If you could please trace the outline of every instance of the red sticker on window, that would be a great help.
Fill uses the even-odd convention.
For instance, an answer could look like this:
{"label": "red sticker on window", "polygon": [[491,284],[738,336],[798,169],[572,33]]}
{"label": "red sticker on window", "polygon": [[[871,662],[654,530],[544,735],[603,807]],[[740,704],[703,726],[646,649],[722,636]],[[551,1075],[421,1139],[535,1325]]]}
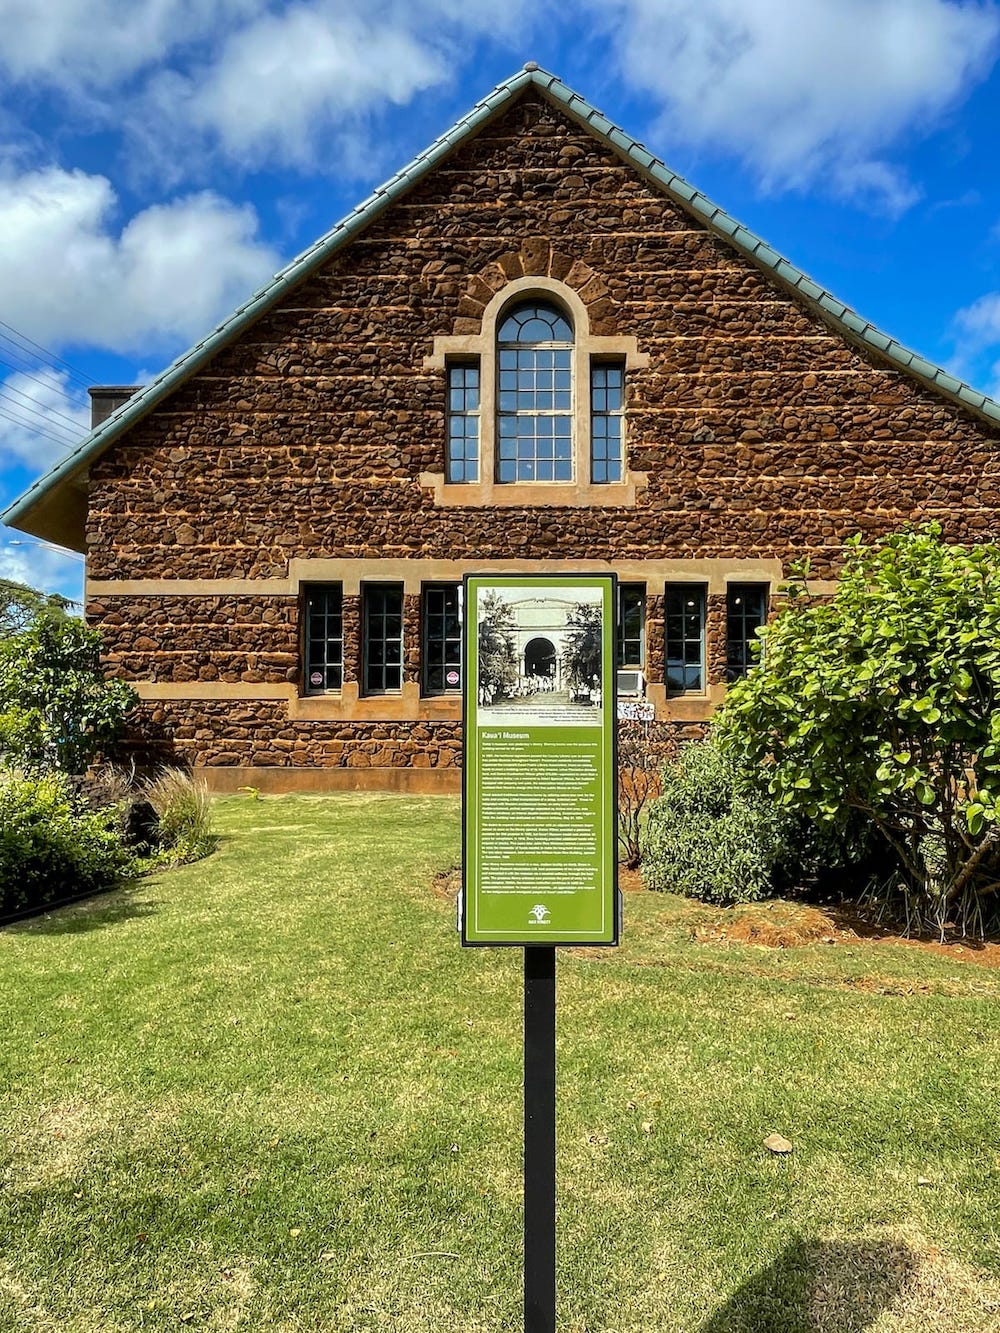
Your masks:
{"label": "red sticker on window", "polygon": [[315,686],[322,685],[323,683],[323,675],[319,672],[313,672],[310,677],[310,683]]}
{"label": "red sticker on window", "polygon": [[458,685],[460,681],[459,673],[455,671],[449,671],[446,676],[446,681],[448,685]]}

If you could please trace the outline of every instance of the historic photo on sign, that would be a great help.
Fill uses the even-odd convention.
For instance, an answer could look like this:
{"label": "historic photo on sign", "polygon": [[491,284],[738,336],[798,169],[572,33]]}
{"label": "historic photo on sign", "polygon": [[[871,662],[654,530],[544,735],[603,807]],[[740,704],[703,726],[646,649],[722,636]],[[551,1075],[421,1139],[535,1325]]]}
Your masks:
{"label": "historic photo on sign", "polygon": [[603,710],[602,654],[602,603],[600,589],[553,587],[479,587],[477,598],[478,649],[477,714],[480,727],[502,724],[564,725],[601,725]]}

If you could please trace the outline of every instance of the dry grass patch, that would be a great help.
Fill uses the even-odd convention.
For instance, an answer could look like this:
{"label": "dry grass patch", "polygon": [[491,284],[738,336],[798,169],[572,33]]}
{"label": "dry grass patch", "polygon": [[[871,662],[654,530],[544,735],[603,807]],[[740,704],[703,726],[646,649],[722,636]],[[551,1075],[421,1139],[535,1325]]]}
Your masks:
{"label": "dry grass patch", "polygon": [[995,1279],[935,1247],[916,1229],[893,1233],[876,1233],[858,1240],[837,1240],[817,1245],[809,1313],[810,1333],[955,1333],[996,1333],[1000,1328],[1000,1286]]}
{"label": "dry grass patch", "polygon": [[107,1112],[81,1099],[68,1099],[43,1107],[34,1123],[27,1125],[15,1139],[15,1162],[19,1160],[23,1166],[24,1180],[19,1179],[21,1172],[15,1168],[13,1183],[28,1188],[71,1178],[81,1170],[95,1152],[100,1153],[103,1140],[111,1130],[112,1120]]}
{"label": "dry grass patch", "polygon": [[774,901],[763,904],[752,904],[713,912],[708,919],[700,919],[691,926],[692,937],[703,942],[727,942],[756,944],[774,948],[788,948],[821,943],[830,945],[846,932],[838,931],[827,914],[817,908],[783,901]]}

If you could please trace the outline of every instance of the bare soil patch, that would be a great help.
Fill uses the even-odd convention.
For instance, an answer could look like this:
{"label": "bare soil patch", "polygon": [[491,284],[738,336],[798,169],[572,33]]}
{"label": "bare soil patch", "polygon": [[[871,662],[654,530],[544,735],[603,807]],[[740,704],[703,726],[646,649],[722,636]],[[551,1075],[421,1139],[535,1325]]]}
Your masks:
{"label": "bare soil patch", "polygon": [[892,927],[865,914],[856,904],[846,903],[829,906],[817,906],[777,900],[731,908],[710,909],[707,917],[703,905],[698,904],[698,918],[690,927],[692,936],[700,941],[720,943],[747,943],[780,949],[819,944],[836,945],[865,943],[902,946],[989,968],[1000,968],[1000,941],[993,939],[982,941],[967,937],[953,938],[943,943],[937,938],[905,936]]}
{"label": "bare soil patch", "polygon": [[[698,942],[726,945],[730,943],[751,944],[774,949],[790,949],[821,944],[831,946],[864,943],[901,946],[992,969],[1000,968],[1000,939],[993,937],[982,940],[966,937],[952,937],[943,943],[936,937],[905,936],[892,926],[863,911],[857,904],[812,905],[783,900],[774,900],[728,908],[710,906],[691,899],[689,931]],[[433,895],[454,903],[462,887],[461,867],[453,867],[437,872],[430,885]],[[646,892],[640,871],[619,866],[619,886],[624,894]],[[685,925],[683,910],[678,924]]]}

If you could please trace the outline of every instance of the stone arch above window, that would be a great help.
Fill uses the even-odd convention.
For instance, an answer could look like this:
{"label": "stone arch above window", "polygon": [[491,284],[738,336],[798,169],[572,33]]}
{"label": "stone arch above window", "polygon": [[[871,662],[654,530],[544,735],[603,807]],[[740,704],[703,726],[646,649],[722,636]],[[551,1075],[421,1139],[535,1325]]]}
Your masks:
{"label": "stone arch above window", "polygon": [[[545,274],[524,274],[505,283],[482,304],[476,331],[434,338],[434,353],[423,361],[425,369],[444,372],[451,409],[447,472],[420,474],[420,484],[434,492],[435,504],[449,506],[635,506],[637,489],[646,484],[646,474],[630,472],[625,457],[610,471],[604,458],[601,478],[617,473],[612,480],[593,481],[592,434],[592,368],[600,366],[619,366],[622,374],[647,366],[649,355],[639,352],[635,337],[592,334],[589,307],[577,289]],[[556,398],[567,381],[563,372],[556,383],[555,352],[561,352],[559,371],[569,370],[570,402]],[[607,303],[600,283],[593,302]],[[473,320],[463,314],[459,325],[467,329]],[[521,402],[509,398],[523,384]],[[490,288],[483,279],[477,279],[484,296]],[[471,375],[476,389],[465,389]],[[594,288],[595,280],[588,277],[585,287]],[[516,364],[521,353],[526,365]]]}

